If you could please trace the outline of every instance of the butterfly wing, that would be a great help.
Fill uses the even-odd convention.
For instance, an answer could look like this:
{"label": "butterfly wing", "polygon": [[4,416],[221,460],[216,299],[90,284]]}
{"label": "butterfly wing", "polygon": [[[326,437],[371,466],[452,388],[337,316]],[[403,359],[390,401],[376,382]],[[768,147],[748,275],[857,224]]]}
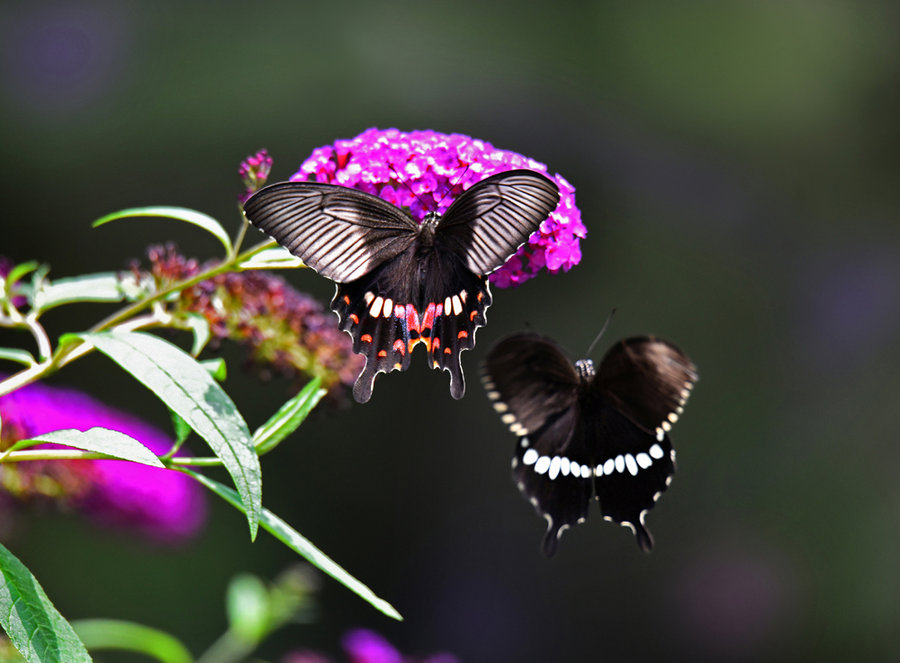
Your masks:
{"label": "butterfly wing", "polygon": [[673,344],[653,337],[644,336],[626,339],[613,346],[601,361],[595,381],[595,385],[611,403],[630,419],[648,431],[656,432],[660,429],[667,433],[679,416],[697,378],[696,368],[689,358]]}
{"label": "butterfly wing", "polygon": [[541,224],[557,206],[560,198],[558,187],[552,180],[537,172],[526,170],[514,170],[496,174],[474,185],[457,198],[440,220],[436,233],[442,244],[462,258],[469,270],[478,275],[486,275],[503,265]]}
{"label": "butterfly wing", "polygon": [[591,402],[590,409],[599,414],[589,420],[596,461],[595,487],[601,510],[606,519],[628,526],[634,531],[639,546],[647,552],[652,548],[653,539],[646,527],[645,516],[669,484],[675,469],[675,455],[668,432],[680,413],[696,378],[695,366],[682,352],[667,342],[649,337],[634,337],[619,342],[604,356],[587,396]]}
{"label": "butterfly wing", "polygon": [[244,204],[244,212],[249,220],[317,272],[339,283],[350,282],[360,278],[378,265],[402,252],[413,243],[418,231],[418,224],[403,211],[377,196],[341,186],[311,182],[282,182],[262,188]]}
{"label": "butterfly wing", "polygon": [[513,462],[513,476],[520,490],[549,522],[543,542],[543,550],[549,557],[555,552],[561,532],[587,517],[592,490],[593,466],[585,441],[585,433],[579,403],[579,377],[571,363],[554,342],[534,334],[516,334],[500,341],[490,352],[486,360],[484,384],[495,409],[517,437]]}

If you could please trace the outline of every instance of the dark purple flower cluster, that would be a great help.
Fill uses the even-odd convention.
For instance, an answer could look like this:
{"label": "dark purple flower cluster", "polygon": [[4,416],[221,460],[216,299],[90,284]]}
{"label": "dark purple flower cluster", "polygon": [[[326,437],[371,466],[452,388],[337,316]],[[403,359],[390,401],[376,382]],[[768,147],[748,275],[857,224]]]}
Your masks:
{"label": "dark purple flower cluster", "polygon": [[[157,542],[176,543],[185,540],[198,532],[205,519],[206,506],[200,486],[184,474],[130,462],[110,460],[45,460],[1,464],[0,469],[0,485],[3,491],[3,507],[21,503],[53,504],[61,508],[82,510],[103,524],[137,532]],[[103,427],[124,433],[138,440],[156,454],[165,454],[174,442],[160,431],[138,419],[109,407],[75,390],[32,384],[0,397],[0,417],[3,423],[0,448],[7,449],[16,442],[59,429],[87,430],[92,427]]]}
{"label": "dark purple flower cluster", "polygon": [[[347,633],[344,637],[342,643],[343,649],[349,663],[458,663],[458,659],[450,654],[444,653],[435,654],[422,658],[404,656],[383,637],[375,632],[364,629],[357,629]],[[330,658],[318,653],[309,651],[299,651],[290,654],[283,658],[281,663],[332,663]]]}
{"label": "dark purple flower cluster", "polygon": [[[549,175],[546,165],[513,152],[496,148],[489,143],[460,134],[444,134],[432,131],[402,132],[396,129],[381,130],[372,128],[351,139],[337,141],[332,145],[316,148],[291,179],[297,181],[315,180],[355,188],[378,196],[397,206],[408,208],[414,217],[420,220],[430,211],[443,212],[461,192],[490,175],[513,169],[529,169]],[[580,239],[587,235],[575,202],[574,187],[558,173],[551,177],[559,187],[561,198],[558,207],[509,261],[490,275],[491,283],[502,288],[517,285],[531,278],[544,268],[551,272],[567,271],[581,260]]]}
{"label": "dark purple flower cluster", "polygon": [[263,149],[248,157],[241,162],[238,173],[241,178],[245,190],[239,197],[239,202],[243,204],[251,195],[264,186],[270,173],[273,162],[272,158],[268,155],[267,150]]}
{"label": "dark purple flower cluster", "polygon": [[[352,385],[362,367],[363,357],[353,354],[350,338],[336,326],[334,315],[315,299],[294,289],[281,278],[267,272],[254,270],[237,273],[220,274],[183,291],[175,306],[181,310],[200,313],[208,320],[214,340],[229,339],[244,344],[249,350],[253,361],[269,370],[292,378],[302,375],[308,379],[317,376],[321,377],[323,387],[335,392],[343,385]],[[201,268],[197,261],[178,254],[172,246],[149,248],[151,271],[161,288],[198,274]]]}

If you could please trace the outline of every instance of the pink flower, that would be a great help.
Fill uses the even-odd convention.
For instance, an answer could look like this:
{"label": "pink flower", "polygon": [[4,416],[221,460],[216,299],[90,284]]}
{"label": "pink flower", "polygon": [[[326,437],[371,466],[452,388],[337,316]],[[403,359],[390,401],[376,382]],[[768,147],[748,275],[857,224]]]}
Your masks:
{"label": "pink flower", "polygon": [[238,173],[246,190],[239,197],[239,202],[244,203],[251,195],[264,186],[270,173],[273,162],[272,158],[268,155],[267,150],[263,149],[248,157],[240,163]]}
{"label": "pink flower", "polygon": [[[57,461],[47,460],[0,464],[0,483],[7,497],[6,506],[14,500],[50,502],[82,510],[95,520],[109,526],[131,530],[157,542],[172,543],[183,541],[197,533],[205,520],[206,506],[200,487],[188,477],[177,472],[124,461],[104,460],[79,460]],[[173,441],[160,431],[134,417],[111,408],[78,391],[34,384],[0,397],[0,414],[3,424],[0,446],[5,449],[17,441],[60,429],[86,430],[96,426],[116,430],[130,435],[158,454],[167,453]]]}
{"label": "pink flower", "polygon": [[[490,143],[459,134],[444,134],[428,130],[408,132],[371,128],[354,138],[336,141],[334,145],[316,148],[290,179],[297,181],[313,180],[346,186],[377,195],[395,205],[409,209],[414,218],[421,220],[430,211],[444,212],[461,192],[490,175],[513,169],[529,169],[549,175],[546,165],[511,151],[495,148]],[[581,260],[580,241],[587,232],[575,203],[574,187],[558,173],[551,177],[560,188],[560,203],[552,214],[508,262],[490,275],[491,283],[501,288],[517,285],[531,278],[544,268],[551,272],[567,271]]]}

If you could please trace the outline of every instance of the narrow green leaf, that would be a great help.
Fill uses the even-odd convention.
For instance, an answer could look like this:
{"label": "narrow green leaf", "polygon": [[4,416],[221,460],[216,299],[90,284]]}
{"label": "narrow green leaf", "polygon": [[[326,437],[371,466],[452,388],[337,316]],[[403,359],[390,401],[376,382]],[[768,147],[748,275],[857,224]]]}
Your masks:
{"label": "narrow green leaf", "polygon": [[173,430],[175,434],[175,447],[178,448],[184,443],[189,436],[192,430],[189,424],[175,412],[170,409],[168,409],[173,426]]}
{"label": "narrow green leaf", "polygon": [[242,269],[273,269],[282,268],[305,267],[304,263],[298,258],[282,247],[278,246],[261,250],[237,265]]}
{"label": "narrow green leaf", "polygon": [[6,282],[10,287],[19,281],[27,274],[36,270],[40,267],[40,263],[35,260],[15,265],[6,276]]}
{"label": "narrow green leaf", "polygon": [[[342,584],[385,615],[398,620],[403,619],[397,610],[386,601],[377,596],[371,589],[350,574],[289,525],[267,509],[263,508],[259,525],[316,567]],[[203,475],[186,468],[179,468],[218,495],[237,509],[242,509],[239,497],[233,490]]]}
{"label": "narrow green leaf", "polygon": [[98,227],[114,220],[138,217],[165,217],[190,223],[206,230],[215,236],[222,244],[230,256],[232,252],[232,244],[229,236],[217,220],[201,212],[187,208],[168,206],[147,206],[149,207],[131,208],[118,211],[107,215],[93,222],[92,227]]}
{"label": "narrow green leaf", "polygon": [[71,626],[56,609],[34,576],[8,549],[0,544],[0,571],[3,577],[0,586],[0,624],[12,643],[28,663],[90,663],[91,658]]}
{"label": "narrow green leaf", "polygon": [[112,272],[106,272],[56,279],[37,289],[34,295],[34,308],[43,311],[65,304],[80,302],[119,302],[131,298],[140,285],[132,274],[123,275]]}
{"label": "narrow green leaf", "polygon": [[87,451],[101,453],[121,459],[162,468],[163,464],[156,455],[135,438],[115,430],[98,427],[94,427],[82,432],[75,429],[63,429],[50,432],[25,440],[20,441],[13,445],[12,450],[29,447],[41,443],[52,443],[64,445]]}
{"label": "narrow green leaf", "polygon": [[211,331],[209,322],[206,317],[198,313],[189,312],[184,314],[179,322],[192,332],[193,336],[193,342],[191,352],[192,356],[197,357],[206,345],[211,337]]}
{"label": "narrow green leaf", "polygon": [[5,360],[17,362],[29,366],[33,366],[36,362],[33,356],[28,352],[21,349],[0,347],[0,360]]}
{"label": "narrow green leaf", "polygon": [[231,476],[245,507],[252,539],[256,536],[261,505],[262,480],[258,456],[254,450],[246,423],[231,399],[199,363],[178,347],[158,337],[142,332],[108,331],[79,335],[125,369],[154,393],[173,411],[183,418],[209,445]]}
{"label": "narrow green leaf", "polygon": [[205,360],[202,360],[198,362],[217,382],[224,382],[227,378],[227,364],[222,357]]}
{"label": "narrow green leaf", "polygon": [[321,379],[316,377],[306,385],[301,391],[288,401],[265,423],[256,430],[253,435],[253,442],[257,449],[257,452],[261,455],[272,450],[286,437],[298,428],[310,412],[328,391],[324,389],[320,389]]}
{"label": "narrow green leaf", "polygon": [[125,621],[105,619],[87,619],[72,621],[72,627],[90,651],[109,649],[125,650],[140,653],[163,663],[192,663],[194,659],[186,647],[177,639],[168,633],[140,624]]}

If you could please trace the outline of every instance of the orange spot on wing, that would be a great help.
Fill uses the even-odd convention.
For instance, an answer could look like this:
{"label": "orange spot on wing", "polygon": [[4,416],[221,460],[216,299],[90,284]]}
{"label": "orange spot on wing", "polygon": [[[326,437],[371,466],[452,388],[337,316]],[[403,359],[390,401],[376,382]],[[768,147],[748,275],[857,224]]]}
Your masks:
{"label": "orange spot on wing", "polygon": [[463,339],[468,337],[468,332],[465,330],[461,330],[458,334],[458,339]]}
{"label": "orange spot on wing", "polygon": [[349,318],[354,324],[358,324],[359,323],[359,319],[357,315],[352,313],[351,313],[349,317]]}
{"label": "orange spot on wing", "polygon": [[364,334],[360,337],[360,341],[363,342],[368,343],[372,343],[373,339],[371,335],[369,334]]}
{"label": "orange spot on wing", "polygon": [[344,295],[343,300],[346,305],[350,305],[351,301],[348,295]]}
{"label": "orange spot on wing", "polygon": [[377,354],[377,355],[379,358],[383,358],[387,356],[387,351],[385,350],[380,350]]}
{"label": "orange spot on wing", "polygon": [[451,353],[452,355],[452,351],[451,347],[448,347],[444,348],[444,354],[450,355]]}
{"label": "orange spot on wing", "polygon": [[478,313],[477,308],[476,310],[472,310],[470,313],[470,322],[474,321],[474,320]]}
{"label": "orange spot on wing", "polygon": [[406,345],[402,339],[397,339],[393,345],[393,350],[403,355],[406,351]]}

